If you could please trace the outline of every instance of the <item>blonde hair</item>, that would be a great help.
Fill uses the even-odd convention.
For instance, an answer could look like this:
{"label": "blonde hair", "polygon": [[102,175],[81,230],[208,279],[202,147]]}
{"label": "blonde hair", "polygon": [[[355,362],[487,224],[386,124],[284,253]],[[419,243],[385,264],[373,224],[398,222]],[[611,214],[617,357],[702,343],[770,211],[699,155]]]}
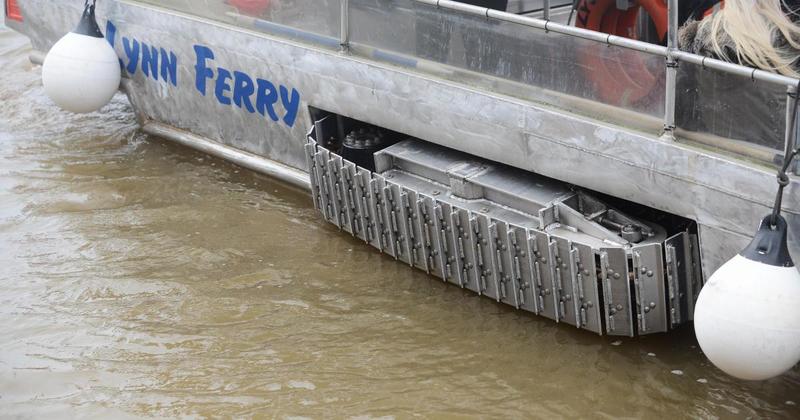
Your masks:
{"label": "blonde hair", "polygon": [[800,73],[795,68],[795,64],[800,56],[800,27],[791,21],[782,7],[783,0],[725,0],[724,7],[710,16],[702,20],[699,32],[709,34],[712,48],[715,54],[722,59],[733,60],[723,49],[725,43],[732,44],[738,62],[793,77],[800,77]]}

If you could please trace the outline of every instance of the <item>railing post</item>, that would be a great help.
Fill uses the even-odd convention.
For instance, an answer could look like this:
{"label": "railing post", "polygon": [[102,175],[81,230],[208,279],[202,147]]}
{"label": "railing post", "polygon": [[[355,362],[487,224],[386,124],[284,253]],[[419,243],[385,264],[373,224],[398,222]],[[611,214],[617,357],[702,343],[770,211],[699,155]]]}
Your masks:
{"label": "railing post", "polygon": [[550,1],[548,0],[544,0],[543,3],[543,16],[544,20],[550,20]]}
{"label": "railing post", "polygon": [[[792,114],[795,109],[795,103],[798,99],[798,86],[787,86],[786,114],[785,143],[784,156],[788,156],[798,145],[797,139],[798,127],[799,122],[793,119],[796,117]],[[800,176],[800,165],[795,162],[793,167],[789,167],[789,172],[792,172]],[[792,125],[794,120],[794,127]]]}
{"label": "railing post", "polygon": [[341,51],[345,52],[349,50],[350,33],[349,26],[349,0],[340,0],[341,8],[341,14],[340,18],[341,22],[340,33],[340,41]]}
{"label": "railing post", "polygon": [[666,70],[666,83],[665,106],[664,129],[663,138],[671,140],[675,139],[674,133],[676,126],[676,106],[677,78],[678,62],[673,51],[678,49],[678,0],[668,0],[668,22]]}

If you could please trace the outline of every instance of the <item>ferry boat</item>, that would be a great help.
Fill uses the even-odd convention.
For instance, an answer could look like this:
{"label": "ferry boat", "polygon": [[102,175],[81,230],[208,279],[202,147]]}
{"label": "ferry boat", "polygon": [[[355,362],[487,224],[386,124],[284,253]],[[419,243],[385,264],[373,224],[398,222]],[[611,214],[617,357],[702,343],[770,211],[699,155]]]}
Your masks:
{"label": "ferry boat", "polygon": [[[143,131],[228,160],[306,190],[322,218],[398,261],[498,302],[601,335],[634,336],[668,332],[692,321],[704,281],[750,243],[754,228],[772,211],[776,194],[775,174],[798,144],[793,122],[798,79],[688,53],[677,48],[677,1],[662,2],[664,17],[651,20],[641,2],[617,1],[604,13],[616,13],[611,22],[588,15],[597,1],[540,0],[512,0],[506,12],[447,0],[284,0],[278,1],[168,0],[154,1],[112,0],[97,3],[98,26],[118,56],[123,74],[121,87],[131,101]],[[5,25],[28,36],[35,50],[31,61],[42,63],[48,50],[74,27],[86,4],[69,0],[6,0]],[[790,165],[780,210],[787,223],[789,252],[800,256],[800,179],[796,163]],[[763,322],[757,313],[743,313],[755,323]]]}

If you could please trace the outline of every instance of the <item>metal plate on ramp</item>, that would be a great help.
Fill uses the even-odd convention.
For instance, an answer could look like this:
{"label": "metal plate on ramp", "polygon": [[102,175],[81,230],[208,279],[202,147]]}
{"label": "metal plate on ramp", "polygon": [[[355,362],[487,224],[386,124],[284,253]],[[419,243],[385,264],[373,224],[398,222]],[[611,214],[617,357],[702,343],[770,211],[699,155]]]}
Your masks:
{"label": "metal plate on ramp", "polygon": [[625,250],[621,248],[600,248],[601,279],[604,295],[606,319],[606,330],[609,335],[628,336],[635,336],[635,331],[633,325],[633,320],[631,304],[631,291],[629,275],[630,270]]}
{"label": "metal plate on ramp", "polygon": [[528,239],[528,230],[517,226],[509,225],[507,233],[513,268],[513,275],[517,290],[517,294],[518,308],[537,314],[539,313],[538,300],[538,285],[532,262]]}
{"label": "metal plate on ramp", "polygon": [[599,286],[597,279],[597,268],[595,255],[592,247],[572,242],[572,246],[570,262],[574,269],[574,281],[577,287],[575,303],[576,301],[580,327],[602,335],[603,333],[601,314],[600,310],[602,303],[600,299]]}
{"label": "metal plate on ramp", "polygon": [[641,335],[667,331],[668,327],[667,314],[667,307],[665,293],[665,284],[663,274],[663,257],[661,244],[635,245],[632,251],[633,259],[634,281],[637,310],[638,331]]}
{"label": "metal plate on ramp", "polygon": [[689,250],[689,237],[686,232],[682,232],[671,237],[665,241],[665,260],[666,262],[665,271],[667,282],[667,291],[668,313],[670,328],[674,328],[689,318],[689,306],[688,301],[692,275],[692,266],[688,264],[691,260],[686,258]]}
{"label": "metal plate on ramp", "polygon": [[529,255],[531,256],[530,264],[536,280],[538,295],[537,299],[538,301],[539,314],[546,317],[558,321],[559,321],[557,300],[554,297],[557,287],[553,278],[551,267],[556,262],[551,260],[551,256],[549,248],[549,238],[547,234],[537,230],[529,229],[528,234]]}

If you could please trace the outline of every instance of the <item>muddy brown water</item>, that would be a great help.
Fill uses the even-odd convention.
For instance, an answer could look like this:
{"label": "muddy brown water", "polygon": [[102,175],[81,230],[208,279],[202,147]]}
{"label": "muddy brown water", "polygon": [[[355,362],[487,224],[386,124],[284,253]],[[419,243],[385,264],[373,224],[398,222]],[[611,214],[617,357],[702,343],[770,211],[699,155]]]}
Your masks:
{"label": "muddy brown water", "polygon": [[637,339],[601,337],[519,312],[451,286],[398,263],[320,221],[306,195],[223,162],[139,133],[126,97],[120,95],[100,113],[74,117],[57,110],[42,94],[39,68],[28,64],[29,45],[23,37],[0,29],[0,417],[49,418],[191,417],[372,418],[444,417],[527,418],[800,417],[800,370],[761,384],[736,381],[716,370],[701,354],[690,327],[669,334]]}

